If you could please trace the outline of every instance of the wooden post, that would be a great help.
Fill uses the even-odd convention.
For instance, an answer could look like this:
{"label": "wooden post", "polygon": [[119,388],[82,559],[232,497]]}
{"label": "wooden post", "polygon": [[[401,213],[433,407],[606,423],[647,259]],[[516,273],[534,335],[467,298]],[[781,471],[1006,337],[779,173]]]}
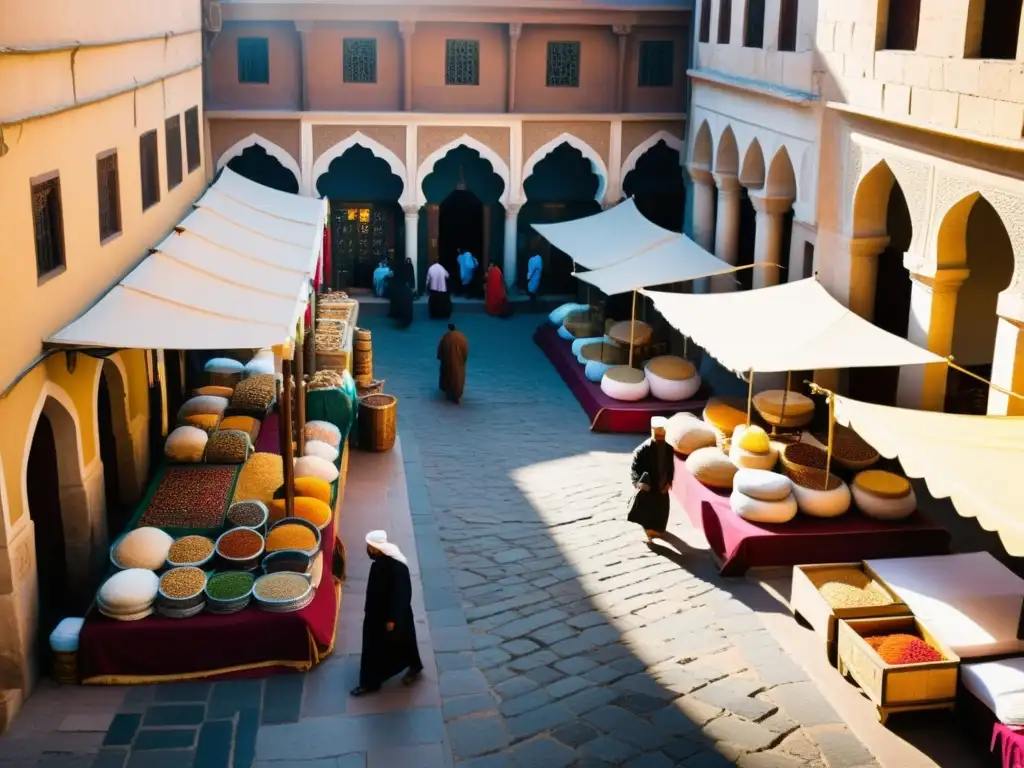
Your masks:
{"label": "wooden post", "polygon": [[286,510],[285,515],[290,518],[294,513],[294,457],[292,436],[293,432],[292,403],[292,361],[286,358],[282,363],[283,384],[282,409],[280,416],[284,426],[285,442],[283,456]]}
{"label": "wooden post", "polygon": [[183,399],[187,398],[186,360],[186,350],[178,350],[179,362],[180,393]]}
{"label": "wooden post", "polygon": [[304,378],[305,356],[303,333],[304,320],[300,320],[295,349],[296,410],[296,418],[297,422],[296,437],[299,457],[304,455],[305,443],[304,431],[306,408],[305,396],[306,386]]}
{"label": "wooden post", "polygon": [[630,336],[629,353],[629,367],[633,366],[634,341],[636,318],[636,299],[637,293],[633,290],[631,320]]}
{"label": "wooden post", "polygon": [[157,350],[157,376],[160,389],[161,411],[161,435],[166,438],[169,431],[168,394],[166,378],[165,353],[164,350]]}
{"label": "wooden post", "polygon": [[278,423],[279,453],[283,458],[285,454],[285,433],[284,412],[284,401],[282,381],[278,380],[276,383],[276,399],[278,406]]}

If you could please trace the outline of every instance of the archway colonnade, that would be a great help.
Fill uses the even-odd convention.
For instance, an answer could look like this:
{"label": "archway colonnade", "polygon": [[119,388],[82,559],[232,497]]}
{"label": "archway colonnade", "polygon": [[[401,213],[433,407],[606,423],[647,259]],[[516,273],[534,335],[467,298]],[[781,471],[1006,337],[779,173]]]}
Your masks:
{"label": "archway colonnade", "polygon": [[[496,128],[454,129],[452,138],[434,144],[417,140],[415,126],[404,126],[404,147],[390,146],[381,137],[368,135],[369,129],[356,129],[328,146],[312,148],[311,141],[303,142],[299,158],[256,132],[238,141],[220,153],[214,169],[228,166],[254,179],[278,188],[292,185],[284,177],[290,173],[301,194],[326,196],[321,181],[335,163],[356,147],[370,150],[403,185],[397,201],[404,217],[404,246],[394,254],[412,260],[422,284],[423,247],[430,249],[429,260],[435,259],[438,200],[431,199],[428,180],[448,156],[461,150],[471,150],[486,162],[503,187],[497,199],[485,201],[488,206],[499,207],[504,213],[494,221],[504,231],[494,234],[507,283],[514,284],[522,266],[518,259],[525,240],[519,214],[529,202],[525,184],[556,150],[569,148],[585,160],[597,182],[592,201],[605,208],[623,200],[623,183],[652,148],[667,148],[677,156],[680,179],[685,152],[683,139],[671,131],[655,125],[642,140],[626,139],[622,123],[618,123],[605,147],[588,135],[586,140],[569,131],[558,133],[524,155],[523,125],[513,125],[508,132],[507,151],[503,143],[490,140]],[[683,211],[679,205],[678,219],[682,223]],[[262,172],[254,161],[264,164]]]}

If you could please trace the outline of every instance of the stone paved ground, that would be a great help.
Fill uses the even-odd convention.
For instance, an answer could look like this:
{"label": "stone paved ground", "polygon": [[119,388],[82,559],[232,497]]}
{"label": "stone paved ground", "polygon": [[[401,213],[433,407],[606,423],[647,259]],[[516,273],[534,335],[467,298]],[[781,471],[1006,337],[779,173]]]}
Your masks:
{"label": "stone paved ground", "polygon": [[[795,663],[783,653],[750,608],[734,596],[703,553],[646,547],[638,528],[624,522],[626,460],[637,438],[589,434],[585,416],[531,340],[536,315],[501,322],[478,314],[456,317],[472,344],[467,397],[458,408],[437,397],[435,348],[444,326],[421,321],[405,332],[372,320],[377,371],[400,401],[401,452],[352,465],[343,523],[352,563],[335,656],[311,673],[258,680],[124,688],[39,688],[0,745],[0,766],[199,767],[436,768],[542,768],[609,766],[711,768],[859,767],[877,765]],[[390,528],[420,577],[413,603],[419,616],[426,677],[413,692],[395,687],[376,698],[350,700],[344,693],[355,681],[365,565],[359,558],[361,534],[379,524]]]}
{"label": "stone paved ground", "polygon": [[435,350],[443,325],[424,321],[400,332],[381,322],[373,324],[377,373],[400,398],[400,424],[427,611],[438,665],[444,720],[456,764],[468,768],[603,766],[707,768],[737,764],[749,768],[876,766],[875,762],[794,662],[784,654],[749,607],[734,599],[703,553],[646,547],[639,530],[624,521],[626,459],[637,438],[589,434],[585,416],[531,340],[537,316],[520,316],[504,323],[478,314],[455,318],[472,345],[466,397],[459,407],[438,398]]}

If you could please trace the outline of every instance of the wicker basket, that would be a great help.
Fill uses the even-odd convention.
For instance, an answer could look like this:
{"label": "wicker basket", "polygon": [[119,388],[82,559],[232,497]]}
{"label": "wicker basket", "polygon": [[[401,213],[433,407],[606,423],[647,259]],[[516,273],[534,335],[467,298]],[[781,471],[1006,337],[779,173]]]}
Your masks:
{"label": "wicker basket", "polygon": [[355,331],[355,339],[359,341],[364,341],[368,343],[372,342],[372,332],[369,330],[361,328],[357,328]]}
{"label": "wicker basket", "polygon": [[353,341],[353,348],[357,357],[362,353],[367,353],[372,352],[372,341],[368,339],[362,339],[357,337]]}
{"label": "wicker basket", "polygon": [[364,450],[382,452],[391,450],[395,444],[397,427],[397,397],[380,393],[359,398],[358,423],[361,446]]}
{"label": "wicker basket", "polygon": [[60,684],[75,684],[79,683],[78,676],[77,651],[54,651],[53,677],[56,682]]}
{"label": "wicker basket", "polygon": [[209,386],[218,386],[234,388],[239,384],[243,376],[242,372],[227,373],[219,372],[207,372],[206,375]]}
{"label": "wicker basket", "polygon": [[351,354],[347,351],[342,351],[338,352],[316,352],[316,371],[328,369],[336,371],[340,373],[346,370],[350,370],[351,360]]}
{"label": "wicker basket", "polygon": [[365,384],[357,384],[357,393],[360,398],[363,397],[382,393],[384,388],[385,380],[378,380],[374,379]]}

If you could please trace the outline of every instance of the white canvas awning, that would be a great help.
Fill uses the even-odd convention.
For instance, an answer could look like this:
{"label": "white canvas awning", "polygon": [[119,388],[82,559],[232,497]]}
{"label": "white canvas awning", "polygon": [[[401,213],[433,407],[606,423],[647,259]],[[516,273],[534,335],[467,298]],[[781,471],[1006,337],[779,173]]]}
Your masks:
{"label": "white canvas awning", "polygon": [[592,285],[609,296],[648,287],[688,281],[735,271],[733,266],[709,253],[686,236],[676,234],[673,239],[631,258],[603,268],[585,272],[574,273],[575,277]]}
{"label": "white canvas awning", "polygon": [[651,222],[641,214],[632,197],[605,211],[576,220],[551,224],[533,224],[533,228],[553,245],[571,257],[577,265],[592,270],[598,270],[637,256],[680,237],[678,233],[667,230]]}
{"label": "white canvas awning", "polygon": [[642,291],[654,301],[656,308],[672,326],[701,346],[732,372],[779,372],[944,363],[944,359],[868,322],[839,303],[813,278],[762,289],[714,294],[682,294]]}
{"label": "white canvas awning", "polygon": [[852,428],[886,458],[898,458],[908,477],[925,479],[930,494],[938,498],[949,497],[961,516],[975,518],[985,530],[998,532],[1008,554],[1017,557],[1024,556],[1024,498],[1014,482],[1024,464],[1024,417],[968,416],[902,409],[865,403],[836,395],[835,416],[838,422]]}
{"label": "white canvas awning", "polygon": [[232,349],[274,346],[290,343],[309,296],[310,282],[320,259],[326,201],[306,200],[269,189],[226,171],[173,233],[163,240],[145,259],[84,314],[46,340],[53,344],[110,348],[173,349]]}

